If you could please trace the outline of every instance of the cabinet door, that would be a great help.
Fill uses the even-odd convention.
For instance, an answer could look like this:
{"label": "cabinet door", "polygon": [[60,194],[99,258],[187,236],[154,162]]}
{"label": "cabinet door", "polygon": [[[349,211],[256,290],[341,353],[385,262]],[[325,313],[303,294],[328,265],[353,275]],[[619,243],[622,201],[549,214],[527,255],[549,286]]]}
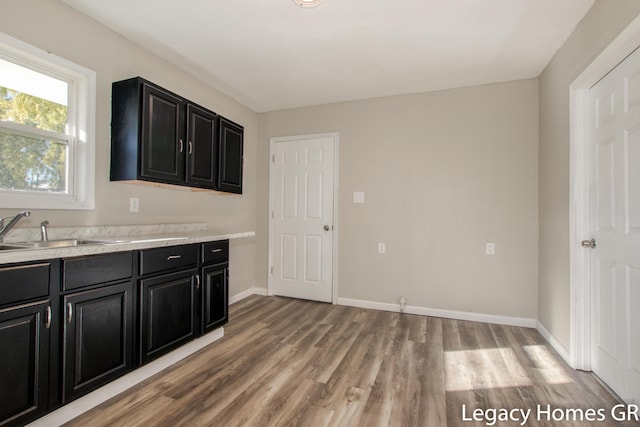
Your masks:
{"label": "cabinet door", "polygon": [[64,296],[63,300],[64,304],[63,384],[63,401],[67,402],[88,392],[120,376],[132,369],[133,344],[132,340],[133,324],[132,298],[133,286],[132,281],[128,282]]}
{"label": "cabinet door", "polygon": [[183,139],[184,131],[184,100],[155,86],[144,83],[143,88],[143,99],[141,137],[140,171],[141,177],[160,182],[179,184],[184,182],[184,154],[185,144]]}
{"label": "cabinet door", "polygon": [[218,164],[216,145],[216,114],[192,104],[187,104],[187,145],[186,182],[190,185],[212,189],[216,188],[217,184]]}
{"label": "cabinet door", "polygon": [[196,280],[197,270],[189,270],[183,272],[173,273],[147,279],[140,280],[142,304],[141,339],[141,363],[145,363],[164,354],[190,340],[196,336]]}
{"label": "cabinet door", "polygon": [[226,119],[220,118],[219,143],[219,158],[218,189],[222,191],[237,193],[242,193],[243,157],[243,135],[244,131],[242,127]]}
{"label": "cabinet door", "polygon": [[0,310],[0,425],[22,425],[40,415],[46,411],[48,403],[49,328],[51,316],[49,300]]}
{"label": "cabinet door", "polygon": [[219,264],[202,268],[203,285],[202,304],[202,328],[204,334],[227,323],[228,319],[228,271],[227,264]]}

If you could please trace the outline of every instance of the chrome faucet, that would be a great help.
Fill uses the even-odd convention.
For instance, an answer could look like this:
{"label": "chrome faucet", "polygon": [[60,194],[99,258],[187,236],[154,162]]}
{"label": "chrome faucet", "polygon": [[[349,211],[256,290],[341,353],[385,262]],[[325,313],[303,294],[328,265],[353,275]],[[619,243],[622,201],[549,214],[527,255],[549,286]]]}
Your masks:
{"label": "chrome faucet", "polygon": [[49,225],[49,221],[45,220],[46,221],[41,222],[40,226],[41,230],[41,240],[44,241],[48,241],[48,233],[47,226]]}
{"label": "chrome faucet", "polygon": [[[12,217],[7,217],[0,219],[0,242],[2,242],[5,235],[24,217],[30,216],[30,211],[22,211]],[[5,225],[5,221],[9,219],[11,220]]]}

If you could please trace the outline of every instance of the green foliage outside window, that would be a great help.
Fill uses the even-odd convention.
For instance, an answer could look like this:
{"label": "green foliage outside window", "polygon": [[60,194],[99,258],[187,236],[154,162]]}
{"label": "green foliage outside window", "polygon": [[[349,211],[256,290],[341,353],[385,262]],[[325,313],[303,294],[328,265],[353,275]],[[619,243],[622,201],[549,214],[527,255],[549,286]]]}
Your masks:
{"label": "green foliage outside window", "polygon": [[[9,129],[5,128],[0,130],[0,189],[19,191],[64,192],[66,188],[67,148],[66,141],[34,135],[28,136],[22,135]],[[41,98],[22,93],[0,86],[0,121],[11,122],[58,133],[64,133],[67,122],[67,107]]]}

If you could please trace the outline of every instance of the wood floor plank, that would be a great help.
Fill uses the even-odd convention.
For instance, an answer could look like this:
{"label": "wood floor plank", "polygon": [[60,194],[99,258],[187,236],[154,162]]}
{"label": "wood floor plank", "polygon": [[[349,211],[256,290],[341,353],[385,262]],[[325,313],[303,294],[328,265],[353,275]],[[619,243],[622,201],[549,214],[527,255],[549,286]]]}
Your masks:
{"label": "wood floor plank", "polygon": [[[230,319],[223,338],[140,384],[69,422],[67,426],[261,426],[372,426],[461,427],[486,426],[486,422],[463,419],[463,407],[470,414],[474,409],[503,408],[533,408],[538,404],[564,408],[610,408],[618,402],[591,374],[570,369],[537,331],[530,329],[355,308],[276,297],[252,296],[230,306]],[[526,426],[640,426],[637,422],[613,423],[611,419],[599,423],[566,421],[560,423],[530,419]],[[494,425],[510,426],[519,424],[498,422]]]}
{"label": "wood floor plank", "polygon": [[426,323],[425,337],[424,344],[420,344],[420,348],[424,349],[424,360],[419,378],[421,390],[418,413],[419,420],[425,425],[441,426],[446,425],[447,413],[447,408],[445,382],[445,377],[444,354],[442,343],[443,337],[442,320],[438,318],[428,317]]}

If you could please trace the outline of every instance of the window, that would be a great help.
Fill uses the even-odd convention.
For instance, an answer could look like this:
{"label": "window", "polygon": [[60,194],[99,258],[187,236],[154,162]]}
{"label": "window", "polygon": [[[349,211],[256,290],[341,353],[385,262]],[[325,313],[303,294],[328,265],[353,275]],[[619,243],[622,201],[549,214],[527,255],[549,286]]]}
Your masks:
{"label": "window", "polygon": [[89,70],[0,33],[0,208],[71,209],[94,209],[94,149],[95,73]]}

